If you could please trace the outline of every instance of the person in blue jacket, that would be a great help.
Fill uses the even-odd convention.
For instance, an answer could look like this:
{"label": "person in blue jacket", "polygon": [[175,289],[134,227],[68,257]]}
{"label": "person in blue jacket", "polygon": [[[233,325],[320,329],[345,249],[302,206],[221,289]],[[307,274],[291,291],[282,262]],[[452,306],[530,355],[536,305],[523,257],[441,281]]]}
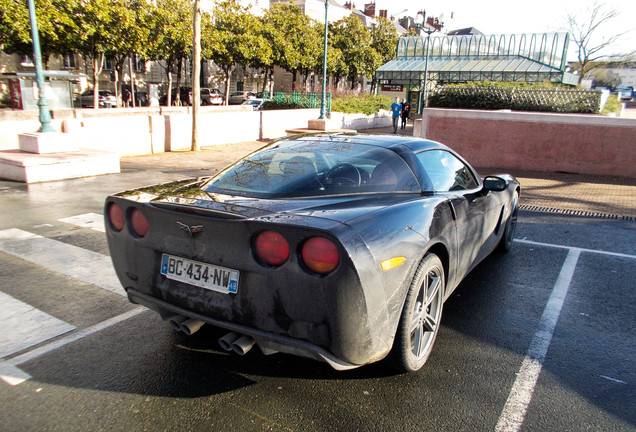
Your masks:
{"label": "person in blue jacket", "polygon": [[399,122],[402,109],[402,105],[400,102],[400,98],[396,96],[395,101],[391,106],[392,118],[394,133],[397,133],[397,130]]}

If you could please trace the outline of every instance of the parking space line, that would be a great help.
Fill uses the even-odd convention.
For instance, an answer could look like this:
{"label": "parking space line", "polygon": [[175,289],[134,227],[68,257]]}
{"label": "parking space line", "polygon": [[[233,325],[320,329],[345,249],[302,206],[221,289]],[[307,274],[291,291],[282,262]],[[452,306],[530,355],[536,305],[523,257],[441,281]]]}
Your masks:
{"label": "parking space line", "polygon": [[578,260],[582,250],[577,248],[569,248],[569,252],[541,317],[538,328],[531,342],[499,419],[495,429],[498,432],[515,432],[519,431],[523,423],[529,405],[557,324],[564,301],[571,283]]}
{"label": "parking space line", "polygon": [[525,239],[516,239],[513,241],[520,243],[531,245],[569,250],[576,249],[580,250],[581,252],[597,254],[630,259],[636,259],[636,255],[625,254],[621,253],[605,251],[592,249],[581,248],[577,248],[570,246],[561,245],[531,241],[524,238]]}

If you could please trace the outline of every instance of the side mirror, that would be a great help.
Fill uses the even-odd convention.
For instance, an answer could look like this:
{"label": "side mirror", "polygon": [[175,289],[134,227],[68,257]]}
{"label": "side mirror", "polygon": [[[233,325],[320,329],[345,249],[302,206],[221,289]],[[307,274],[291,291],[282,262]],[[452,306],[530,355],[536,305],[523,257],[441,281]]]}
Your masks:
{"label": "side mirror", "polygon": [[504,191],[507,187],[507,181],[502,178],[495,176],[486,176],[483,181],[484,189],[490,191],[499,192]]}

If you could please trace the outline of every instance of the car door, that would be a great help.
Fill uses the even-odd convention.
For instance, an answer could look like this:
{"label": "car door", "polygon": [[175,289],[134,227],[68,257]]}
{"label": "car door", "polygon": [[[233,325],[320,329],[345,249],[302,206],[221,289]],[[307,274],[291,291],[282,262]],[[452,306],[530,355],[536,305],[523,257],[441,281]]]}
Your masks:
{"label": "car door", "polygon": [[496,215],[497,209],[493,206],[488,191],[484,189],[473,170],[454,154],[446,150],[437,149],[424,151],[417,154],[418,159],[430,179],[434,193],[446,196],[455,218],[457,244],[455,250],[456,277],[460,279],[468,272],[483,258],[485,242],[496,228]]}

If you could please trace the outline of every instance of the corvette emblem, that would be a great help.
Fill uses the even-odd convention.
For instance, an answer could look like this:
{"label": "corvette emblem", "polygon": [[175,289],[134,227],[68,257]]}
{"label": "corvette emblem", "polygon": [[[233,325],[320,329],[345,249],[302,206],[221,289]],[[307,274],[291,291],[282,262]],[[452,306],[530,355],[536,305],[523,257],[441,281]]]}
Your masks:
{"label": "corvette emblem", "polygon": [[190,237],[193,237],[194,235],[203,231],[203,226],[201,225],[195,225],[191,226],[177,221],[177,223],[181,229],[187,232]]}

